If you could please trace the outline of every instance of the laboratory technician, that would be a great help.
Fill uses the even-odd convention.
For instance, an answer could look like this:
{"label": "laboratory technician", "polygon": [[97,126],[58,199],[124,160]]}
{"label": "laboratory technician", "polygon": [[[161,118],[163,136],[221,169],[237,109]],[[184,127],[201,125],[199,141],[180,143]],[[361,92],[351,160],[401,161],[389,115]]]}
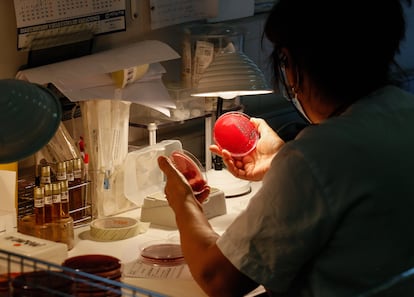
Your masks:
{"label": "laboratory technician", "polygon": [[[229,152],[212,145],[210,150],[222,156],[228,169],[237,177],[249,180],[262,180],[262,187],[251,200],[245,211],[241,213],[223,234],[219,235],[211,227],[185,179],[166,157],[159,157],[159,165],[167,177],[165,194],[176,215],[184,256],[197,283],[211,297],[242,296],[259,285],[263,285],[271,296],[353,297],[414,266],[414,145],[414,96],[393,83],[399,69],[393,60],[405,35],[405,23],[402,5],[411,5],[411,0],[353,0],[343,1],[321,0],[278,0],[270,13],[264,29],[265,35],[273,45],[272,61],[276,85],[285,86],[285,94],[309,125],[292,140],[285,143],[262,119],[252,119],[260,133],[260,139],[255,150],[243,158],[232,158]],[[392,295],[397,297],[414,296],[414,290],[412,285]]]}

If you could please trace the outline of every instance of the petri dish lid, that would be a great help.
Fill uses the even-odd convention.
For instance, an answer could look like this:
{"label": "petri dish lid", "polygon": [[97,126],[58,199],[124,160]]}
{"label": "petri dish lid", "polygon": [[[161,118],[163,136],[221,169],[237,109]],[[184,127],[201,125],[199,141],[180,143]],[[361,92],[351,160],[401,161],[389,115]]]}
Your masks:
{"label": "petri dish lid", "polygon": [[147,246],[142,249],[141,254],[141,262],[152,265],[158,265],[171,266],[180,265],[185,263],[184,257],[182,253],[181,246],[180,244],[170,243],[160,243],[156,244],[152,244]]}
{"label": "petri dish lid", "polygon": [[62,114],[60,101],[51,91],[39,85],[16,79],[0,80],[0,109],[3,113],[0,117],[0,126],[8,129],[2,129],[0,133],[0,163],[11,163],[26,158],[41,149],[54,135],[60,124]]}

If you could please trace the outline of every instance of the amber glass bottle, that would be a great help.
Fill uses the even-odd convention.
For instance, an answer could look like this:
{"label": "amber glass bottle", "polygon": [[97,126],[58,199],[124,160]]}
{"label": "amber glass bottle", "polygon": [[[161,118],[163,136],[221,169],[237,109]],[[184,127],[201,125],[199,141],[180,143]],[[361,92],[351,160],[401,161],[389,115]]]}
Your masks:
{"label": "amber glass bottle", "polygon": [[45,223],[49,223],[52,222],[52,215],[53,201],[52,188],[52,184],[49,183],[44,185],[44,205],[45,219]]}
{"label": "amber glass bottle", "polygon": [[44,188],[42,187],[35,187],[34,190],[34,207],[35,221],[37,225],[43,225],[45,222],[44,201]]}
{"label": "amber glass bottle", "polygon": [[60,219],[61,211],[61,187],[60,182],[56,182],[52,183],[52,221],[54,222]]}
{"label": "amber glass bottle", "polygon": [[51,182],[51,169],[49,165],[44,165],[46,166],[42,166],[41,168],[40,185],[50,184]]}
{"label": "amber glass bottle", "polygon": [[66,180],[62,180],[61,182],[60,180],[61,192],[61,216],[62,218],[66,218],[70,216],[69,211],[69,200],[68,181]]}

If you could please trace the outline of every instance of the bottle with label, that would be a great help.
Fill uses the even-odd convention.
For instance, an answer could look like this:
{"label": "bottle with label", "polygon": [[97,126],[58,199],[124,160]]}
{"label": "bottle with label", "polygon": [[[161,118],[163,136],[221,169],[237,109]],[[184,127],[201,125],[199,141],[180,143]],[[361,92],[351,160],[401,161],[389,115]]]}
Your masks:
{"label": "bottle with label", "polygon": [[52,184],[49,183],[44,185],[44,205],[45,219],[45,223],[51,223],[52,221],[52,215],[53,201],[52,188]]}
{"label": "bottle with label", "polygon": [[69,195],[68,184],[68,180],[62,180],[64,181],[60,181],[61,191],[61,217],[63,218],[67,218],[70,216],[69,211]]}
{"label": "bottle with label", "polygon": [[65,161],[66,165],[66,176],[69,184],[70,184],[75,181],[74,180],[73,163],[73,159]]}
{"label": "bottle with label", "polygon": [[41,168],[40,185],[50,184],[52,180],[51,177],[51,169],[49,165],[44,165],[46,166],[42,166]]}
{"label": "bottle with label", "polygon": [[52,222],[55,222],[59,220],[60,219],[61,209],[61,186],[60,182],[55,182],[53,183],[52,184]]}
{"label": "bottle with label", "polygon": [[37,225],[42,225],[45,223],[45,219],[44,200],[44,188],[42,187],[35,187],[34,192],[34,207],[35,221]]}
{"label": "bottle with label", "polygon": [[58,181],[62,181],[67,179],[66,164],[66,162],[58,162],[57,167],[56,176],[56,180]]}

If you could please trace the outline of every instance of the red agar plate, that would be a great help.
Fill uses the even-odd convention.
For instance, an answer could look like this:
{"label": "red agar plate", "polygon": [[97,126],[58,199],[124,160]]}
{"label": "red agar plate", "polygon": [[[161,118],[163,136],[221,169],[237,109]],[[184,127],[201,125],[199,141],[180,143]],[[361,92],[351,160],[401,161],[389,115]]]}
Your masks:
{"label": "red agar plate", "polygon": [[214,140],[220,149],[225,149],[229,151],[233,157],[241,157],[246,155],[252,151],[256,146],[259,137],[259,133],[254,125],[250,120],[250,117],[243,113],[239,112],[227,112],[219,117],[216,121],[214,126],[213,133]]}
{"label": "red agar plate", "polygon": [[206,185],[207,185],[207,181],[201,164],[192,154],[186,151],[173,151],[170,157],[173,162],[175,167],[182,173],[189,183],[192,188],[195,195],[200,194],[203,190]]}

